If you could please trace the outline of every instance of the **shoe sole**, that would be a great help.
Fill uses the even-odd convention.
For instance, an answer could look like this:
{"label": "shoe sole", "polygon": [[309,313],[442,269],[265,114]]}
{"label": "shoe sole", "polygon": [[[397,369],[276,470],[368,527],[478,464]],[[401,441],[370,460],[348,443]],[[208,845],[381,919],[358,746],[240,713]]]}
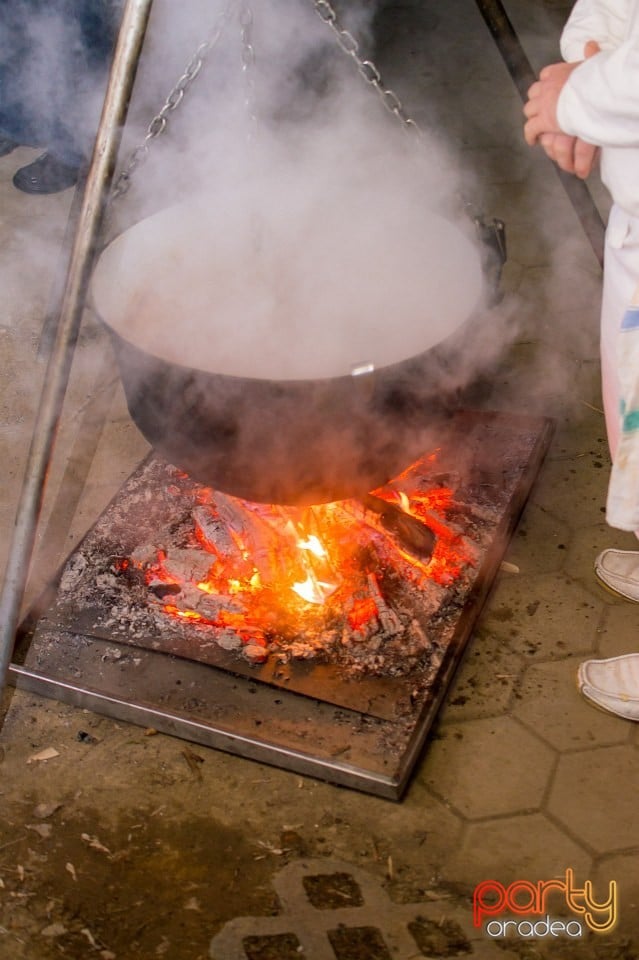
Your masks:
{"label": "shoe sole", "polygon": [[583,692],[582,688],[579,683],[578,673],[575,678],[575,685],[582,701],[583,701],[589,706],[604,714],[611,716],[611,712],[592,700],[585,694]]}
{"label": "shoe sole", "polygon": [[575,677],[575,684],[578,692],[581,698],[588,706],[609,717],[613,717],[633,723],[637,723],[638,721],[631,717],[624,716],[610,709],[603,706],[596,701],[591,699],[583,690],[579,683],[579,672]]}
{"label": "shoe sole", "polygon": [[603,580],[599,573],[595,569],[595,575],[600,585],[609,593],[616,598],[620,597],[630,602],[637,603],[639,602],[638,600],[609,585],[605,580]]}
{"label": "shoe sole", "polygon": [[632,720],[632,718],[622,716],[604,707],[595,701],[590,699],[583,691],[579,685],[578,678],[576,680],[576,687],[581,698],[588,706],[609,717],[615,717],[618,719],[626,720],[630,722],[637,722]]}

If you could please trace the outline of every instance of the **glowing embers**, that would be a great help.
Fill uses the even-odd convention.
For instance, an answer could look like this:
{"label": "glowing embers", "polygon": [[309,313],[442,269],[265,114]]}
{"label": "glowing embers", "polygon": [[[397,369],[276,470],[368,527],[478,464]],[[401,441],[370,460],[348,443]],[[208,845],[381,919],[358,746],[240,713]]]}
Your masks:
{"label": "glowing embers", "polygon": [[[284,591],[277,579],[266,582],[243,537],[233,537],[219,512],[223,502],[165,461],[151,455],[131,475],[62,567],[53,600],[39,619],[31,617],[18,653],[29,673],[24,688],[56,697],[219,749],[393,799],[400,799],[481,609],[553,433],[549,421],[465,411],[436,430],[437,453],[424,459],[376,495],[425,518],[437,534],[431,558],[415,560],[384,526],[383,516],[354,501],[291,515],[276,510],[279,539],[283,519],[312,519],[296,539],[311,543],[316,535],[330,562],[330,575],[314,567],[318,581],[338,586],[322,603],[308,603],[291,588],[307,578],[300,557]],[[216,533],[213,553],[195,525],[194,516]],[[239,572],[226,568],[225,543],[234,553]],[[217,593],[217,575],[228,572],[222,595]],[[265,660],[252,660],[249,650]]]}
{"label": "glowing embers", "polygon": [[[252,662],[263,662],[273,654],[280,662],[301,658],[338,662],[357,672],[391,675],[406,674],[431,653],[442,617],[455,614],[473,578],[482,546],[482,530],[453,491],[462,481],[449,474],[429,479],[423,461],[419,461],[392,485],[379,489],[372,498],[344,501],[307,508],[292,508],[246,502],[198,485],[180,473],[165,489],[169,499],[174,498],[173,520],[154,541],[140,544],[129,558],[139,586],[144,583],[148,608],[170,621],[191,625],[202,642],[214,642]],[[423,541],[414,534],[427,525],[433,554],[414,551]],[[437,457],[433,453],[427,466],[431,472]]]}

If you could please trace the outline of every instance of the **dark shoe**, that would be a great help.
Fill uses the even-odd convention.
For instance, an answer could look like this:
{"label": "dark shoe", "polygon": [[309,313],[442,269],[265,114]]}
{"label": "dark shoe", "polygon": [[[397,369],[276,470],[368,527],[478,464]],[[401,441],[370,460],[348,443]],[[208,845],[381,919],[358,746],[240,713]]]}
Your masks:
{"label": "dark shoe", "polygon": [[11,139],[0,135],[0,157],[3,157],[9,154],[20,145]]}
{"label": "dark shoe", "polygon": [[77,167],[64,164],[51,154],[45,152],[30,164],[19,169],[13,177],[13,183],[20,190],[29,194],[49,194],[59,192],[75,185],[78,179],[79,171]]}

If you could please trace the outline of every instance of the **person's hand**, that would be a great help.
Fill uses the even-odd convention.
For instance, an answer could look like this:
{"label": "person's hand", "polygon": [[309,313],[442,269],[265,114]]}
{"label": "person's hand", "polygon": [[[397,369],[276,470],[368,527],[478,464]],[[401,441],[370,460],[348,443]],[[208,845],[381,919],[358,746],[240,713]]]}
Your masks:
{"label": "person's hand", "polygon": [[543,68],[538,79],[528,90],[528,99],[524,107],[524,114],[527,119],[524,128],[524,135],[526,142],[529,146],[535,145],[544,134],[558,134],[562,133],[557,120],[557,103],[562,90],[566,82],[573,71],[582,61],[570,63],[563,62],[552,64]]}
{"label": "person's hand", "polygon": [[597,41],[593,40],[588,40],[584,47],[584,59],[588,59],[601,51],[600,45]]}
{"label": "person's hand", "polygon": [[546,153],[561,169],[582,179],[586,179],[592,171],[598,159],[599,148],[579,138],[560,133],[546,133],[539,136],[539,142]]}
{"label": "person's hand", "polygon": [[[540,144],[548,156],[563,170],[584,179],[589,176],[598,158],[599,148],[576,137],[565,134],[560,130],[557,119],[557,103],[564,85],[572,72],[581,62],[552,64],[541,71],[539,79],[528,91],[528,100],[524,107],[524,113],[527,118],[524,128],[524,136],[529,145]],[[600,52],[600,45],[595,41],[588,41],[584,48],[584,60]]]}

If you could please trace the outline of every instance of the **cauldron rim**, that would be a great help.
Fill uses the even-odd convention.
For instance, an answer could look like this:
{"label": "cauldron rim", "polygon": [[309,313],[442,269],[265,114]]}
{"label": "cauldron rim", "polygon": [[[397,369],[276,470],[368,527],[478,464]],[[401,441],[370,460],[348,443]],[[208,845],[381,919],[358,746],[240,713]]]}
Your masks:
{"label": "cauldron rim", "polygon": [[[214,375],[234,380],[280,382],[290,384],[330,383],[367,375],[358,371],[370,364],[371,371],[382,374],[414,359],[436,351],[455,339],[482,306],[485,282],[479,250],[473,266],[476,270],[475,275],[463,280],[473,292],[467,299],[467,308],[451,321],[451,328],[436,340],[432,338],[419,349],[408,348],[387,362],[360,355],[358,362],[343,365],[339,371],[316,375],[292,374],[258,375],[252,372],[230,371],[223,366],[198,362],[200,357],[177,357],[161,350],[162,338],[153,344],[145,329],[143,338],[132,335],[130,330],[124,329],[128,316],[114,317],[108,301],[109,291],[106,283],[101,290],[102,269],[107,277],[112,266],[108,259],[119,241],[136,230],[156,221],[156,217],[190,207],[188,203],[176,203],[123,229],[106,244],[96,260],[88,298],[89,305],[101,322],[124,342],[162,363],[207,375]],[[452,222],[433,212],[433,217],[452,231],[469,250],[473,242]],[[423,329],[428,327],[426,310]],[[403,343],[403,338],[400,334],[395,340]],[[359,353],[366,354],[366,346]],[[393,326],[392,318],[387,324]]]}

